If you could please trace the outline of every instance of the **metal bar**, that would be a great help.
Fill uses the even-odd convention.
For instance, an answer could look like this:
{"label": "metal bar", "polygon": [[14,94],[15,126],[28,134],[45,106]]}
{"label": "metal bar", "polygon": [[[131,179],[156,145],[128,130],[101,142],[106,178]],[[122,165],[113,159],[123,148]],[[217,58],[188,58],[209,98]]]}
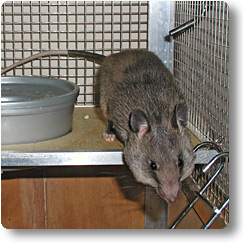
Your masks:
{"label": "metal bar", "polygon": [[123,42],[122,37],[124,32],[123,27],[124,29],[123,24],[123,3],[121,2],[120,10],[121,14],[120,25],[120,41],[121,39],[120,44],[120,50],[124,49],[123,48]]}
{"label": "metal bar", "polygon": [[209,7],[206,5],[203,10],[201,14],[202,15],[198,17],[200,18],[194,18],[180,25],[169,31],[169,35],[167,36],[165,36],[165,40],[168,41],[170,41],[170,37],[174,38],[180,35],[186,31],[190,29],[196,25],[194,24],[198,24],[201,18],[206,15],[207,11],[208,11]]}
{"label": "metal bar", "polygon": [[[193,200],[186,208],[177,219],[173,224],[171,227],[171,229],[174,229],[181,221],[195,204],[198,200],[200,198],[196,196]],[[223,168],[224,166],[224,161],[222,161],[218,167],[218,169],[216,171],[207,182],[201,189],[198,193],[198,194],[202,195],[204,192],[208,187],[215,179],[219,174]],[[228,154],[223,153],[215,156],[215,157],[208,163],[212,165],[211,162],[215,163],[216,161],[224,156],[228,156]],[[217,159],[214,158],[217,157]],[[211,207],[211,202],[210,205]]]}
{"label": "metal bar", "polygon": [[215,205],[204,196],[199,192],[195,192],[195,193],[198,197],[204,201],[210,206],[211,206],[212,209],[216,210],[217,208]]}
{"label": "metal bar", "polygon": [[129,5],[129,49],[133,48],[132,47],[131,42],[132,37],[131,33],[132,19],[132,3],[130,0]]}
{"label": "metal bar", "polygon": [[200,198],[196,197],[194,199],[186,208],[177,219],[173,224],[170,229],[175,229],[175,228],[181,221],[186,215],[195,204],[198,200]]}
{"label": "metal bar", "polygon": [[221,213],[224,209],[229,203],[229,199],[227,199],[221,207],[219,210],[218,208],[216,212],[215,210],[215,213],[213,217],[204,225],[203,229],[208,229],[212,224],[215,220]]}
{"label": "metal bar", "polygon": [[167,1],[163,1],[159,2],[149,1],[149,12],[148,35],[148,49],[154,52],[170,70],[172,73],[173,63],[173,59],[172,55],[173,51],[173,47],[172,43],[169,43],[164,40],[164,36],[169,32],[169,29],[173,27],[174,23],[174,2]]}
{"label": "metal bar", "polygon": [[33,167],[44,166],[74,166],[95,165],[123,165],[122,155],[122,151],[81,151],[59,152],[10,152],[2,151],[1,166],[4,167],[18,167],[29,166]]}
{"label": "metal bar", "polygon": [[203,142],[195,146],[193,150],[195,152],[199,149],[203,147],[208,147],[214,149],[215,149],[219,152],[221,153],[222,151],[222,149],[215,143],[208,141],[204,142]]}
{"label": "metal bar", "polygon": [[224,157],[228,157],[229,155],[229,153],[228,152],[225,152],[221,153],[215,156],[207,165],[203,170],[204,173],[208,171],[208,170],[214,163],[216,161],[220,158]]}
{"label": "metal bar", "polygon": [[[2,166],[19,166],[17,167],[26,166],[52,166],[73,165],[91,165],[103,163],[114,164],[122,164],[122,159],[120,158],[122,155],[122,151],[107,151],[104,150],[100,151],[58,151],[54,152],[44,151],[2,151]],[[204,159],[200,161],[201,154],[196,157],[195,164],[209,164]],[[76,161],[80,158],[83,159],[84,154],[87,159],[83,161]],[[105,156],[105,158],[99,163],[101,156]],[[91,161],[89,158],[93,158]],[[106,161],[108,157],[108,162]],[[208,151],[204,152],[207,153]]]}
{"label": "metal bar", "polygon": [[170,35],[173,39],[174,38],[178,36],[187,30],[188,30],[192,27],[194,27],[195,21],[195,19],[192,19],[188,21],[189,22],[184,23],[169,31],[169,37]]}
{"label": "metal bar", "polygon": [[[162,61],[170,70],[172,73],[173,67],[173,44],[165,41],[164,37],[168,32],[174,25],[174,2],[166,1],[149,1],[149,12],[148,21],[149,19],[148,28],[148,49],[156,54]],[[151,192],[146,189],[145,200],[145,228],[158,228],[163,229],[168,228],[168,206],[167,202],[163,200],[155,193]]]}
{"label": "metal bar", "polygon": [[[141,2],[139,2],[138,7],[138,31],[137,29],[139,38],[141,35],[141,29],[140,31],[141,25],[141,7],[140,9],[141,5]],[[138,45],[138,49],[140,49],[140,44],[141,44],[139,40]]]}
{"label": "metal bar", "polygon": [[145,228],[148,229],[167,229],[168,227],[168,206],[167,202],[160,197],[157,193],[154,188],[148,187],[146,187],[145,198]]}

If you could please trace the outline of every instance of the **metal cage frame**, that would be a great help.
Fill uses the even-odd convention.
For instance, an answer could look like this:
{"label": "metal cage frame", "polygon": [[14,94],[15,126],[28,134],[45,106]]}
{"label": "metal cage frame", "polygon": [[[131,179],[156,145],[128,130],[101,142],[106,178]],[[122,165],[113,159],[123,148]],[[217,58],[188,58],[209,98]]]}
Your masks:
{"label": "metal cage frame", "polygon": [[[189,129],[202,141],[208,140],[218,142],[225,152],[229,150],[229,84],[228,80],[229,72],[229,11],[228,6],[225,2],[185,1],[155,1],[148,2],[140,1],[96,1],[92,2],[86,1],[69,1],[65,2],[51,1],[30,1],[8,1],[2,4],[1,24],[2,30],[2,52],[1,66],[6,67],[17,61],[39,52],[54,49],[73,49],[91,51],[105,55],[118,52],[124,49],[141,48],[148,49],[156,53],[173,73],[189,105]],[[77,83],[80,88],[80,94],[78,99],[77,106],[99,106],[97,96],[95,77],[98,65],[92,62],[75,58],[57,56],[36,60],[10,71],[6,75],[23,76],[44,76],[68,80]],[[217,205],[221,205],[228,196],[229,171],[228,162],[226,162],[222,172],[208,188],[206,192],[207,198]],[[198,166],[193,173],[193,180],[201,187],[206,183],[207,177],[202,171],[202,167]],[[176,35],[172,36],[174,41],[166,42],[165,37],[176,32],[169,31],[177,26]],[[222,215],[228,224],[229,210],[227,206]]]}

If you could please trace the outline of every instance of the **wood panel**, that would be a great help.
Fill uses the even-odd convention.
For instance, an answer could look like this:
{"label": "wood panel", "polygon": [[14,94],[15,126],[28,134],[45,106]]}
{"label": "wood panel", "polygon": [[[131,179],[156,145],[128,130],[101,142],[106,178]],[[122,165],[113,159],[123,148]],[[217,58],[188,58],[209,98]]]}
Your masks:
{"label": "wood panel", "polygon": [[[173,204],[170,204],[169,207],[169,223],[168,221],[169,229],[175,221],[184,210],[189,203],[189,202],[184,194],[182,190],[179,191],[179,192],[177,201]],[[191,209],[187,215],[185,217],[178,225],[176,228],[177,229],[198,229],[202,228],[203,224],[194,209]]]}
{"label": "wood panel", "polygon": [[45,171],[38,173],[34,170],[18,173],[7,173],[2,176],[2,224],[7,228],[26,228],[46,228],[77,229],[116,228],[120,229],[131,228],[144,228],[144,187],[134,181],[130,171],[125,166],[113,166],[109,167],[105,166],[88,166],[86,167],[54,167],[43,169]]}
{"label": "wood panel", "polygon": [[[124,229],[129,228],[144,229],[144,187],[135,182],[128,168],[121,166],[104,167],[100,166],[94,167],[88,166],[86,167],[78,167],[52,168],[22,172],[3,174],[1,184],[2,225],[7,228],[14,229],[55,228],[78,229],[76,228],[89,229],[108,228],[106,229],[120,228]],[[212,210],[200,199],[178,226],[179,229],[200,229],[208,220],[212,214]],[[177,202],[169,205],[169,228],[189,202],[184,194],[180,190]],[[225,224],[219,217],[210,228],[215,229],[225,228]]]}
{"label": "wood panel", "polygon": [[[144,228],[144,187],[135,181],[130,171],[127,166],[88,166],[80,168],[71,167],[64,170],[55,168],[49,168],[46,174],[47,177],[46,182],[47,204],[47,228],[75,228],[90,229],[105,228],[109,229],[118,228]],[[72,174],[72,178],[67,176]]]}
{"label": "wood panel", "polygon": [[16,179],[1,180],[1,220],[2,224],[5,228],[12,229],[40,229],[45,228],[44,200],[44,183],[43,179],[39,178],[20,178]]}
{"label": "wood panel", "polygon": [[[205,202],[201,199],[199,199],[194,206],[182,220],[178,225],[176,228],[179,229],[200,229],[204,227],[204,226],[214,214],[213,209]],[[195,197],[195,195],[190,194],[190,199],[188,200],[184,193],[183,194],[182,189],[179,193],[176,203],[172,204],[169,205],[169,227],[170,227],[189,204],[189,200],[191,202]],[[221,217],[219,216],[213,223],[210,227],[210,229],[222,229],[226,227],[226,225]],[[188,191],[186,194],[188,195]]]}
{"label": "wood panel", "polygon": [[49,178],[47,181],[47,221],[48,223],[47,228],[63,228],[67,229],[70,228],[92,229],[135,228],[144,228],[144,213],[140,202],[136,202],[126,199],[120,190],[115,180],[111,178],[67,178],[63,179],[57,178]]}
{"label": "wood panel", "polygon": [[[213,209],[206,203],[201,199],[199,199],[197,203],[196,203],[194,207],[201,219],[204,224],[206,224],[209,220],[214,214]],[[226,227],[226,225],[221,217],[218,217],[213,223],[210,227],[210,229],[222,229]]]}

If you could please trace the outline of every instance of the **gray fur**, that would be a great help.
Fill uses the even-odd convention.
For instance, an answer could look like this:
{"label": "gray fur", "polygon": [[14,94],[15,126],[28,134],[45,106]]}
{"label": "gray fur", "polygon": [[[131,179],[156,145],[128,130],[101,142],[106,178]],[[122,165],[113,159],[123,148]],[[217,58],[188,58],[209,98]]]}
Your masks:
{"label": "gray fur", "polygon": [[[101,91],[100,104],[104,114],[107,119],[113,121],[113,127],[118,137],[124,144],[124,158],[137,180],[142,183],[155,187],[158,193],[169,202],[175,202],[181,181],[190,175],[194,167],[193,161],[194,157],[189,137],[185,128],[187,116],[187,108],[183,97],[178,88],[173,76],[170,72],[154,53],[143,50],[127,50],[120,53],[111,55],[104,60],[98,74]],[[152,170],[150,166],[152,160],[157,164],[157,170]],[[179,169],[178,162],[180,157],[184,162],[183,167]]]}

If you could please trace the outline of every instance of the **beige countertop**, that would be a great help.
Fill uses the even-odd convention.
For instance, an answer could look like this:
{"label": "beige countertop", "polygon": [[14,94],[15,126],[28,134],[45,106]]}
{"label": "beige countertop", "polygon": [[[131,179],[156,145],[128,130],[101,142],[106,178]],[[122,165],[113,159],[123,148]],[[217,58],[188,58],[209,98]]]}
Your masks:
{"label": "beige countertop", "polygon": [[73,124],[72,131],[68,134],[59,138],[41,142],[35,143],[24,144],[14,145],[2,145],[2,151],[69,151],[92,150],[119,150],[123,148],[123,145],[118,141],[111,143],[104,140],[102,135],[106,128],[106,121],[104,117],[100,108],[90,107],[75,107],[73,115]]}
{"label": "beige countertop", "polygon": [[[68,134],[59,138],[41,142],[35,143],[24,144],[14,145],[2,145],[2,151],[70,151],[93,150],[120,150],[124,147],[117,139],[114,143],[104,141],[102,134],[106,129],[107,123],[104,117],[100,108],[92,107],[77,107],[74,109],[73,120],[73,126],[72,131]],[[190,133],[192,140],[193,147],[200,142]]]}

